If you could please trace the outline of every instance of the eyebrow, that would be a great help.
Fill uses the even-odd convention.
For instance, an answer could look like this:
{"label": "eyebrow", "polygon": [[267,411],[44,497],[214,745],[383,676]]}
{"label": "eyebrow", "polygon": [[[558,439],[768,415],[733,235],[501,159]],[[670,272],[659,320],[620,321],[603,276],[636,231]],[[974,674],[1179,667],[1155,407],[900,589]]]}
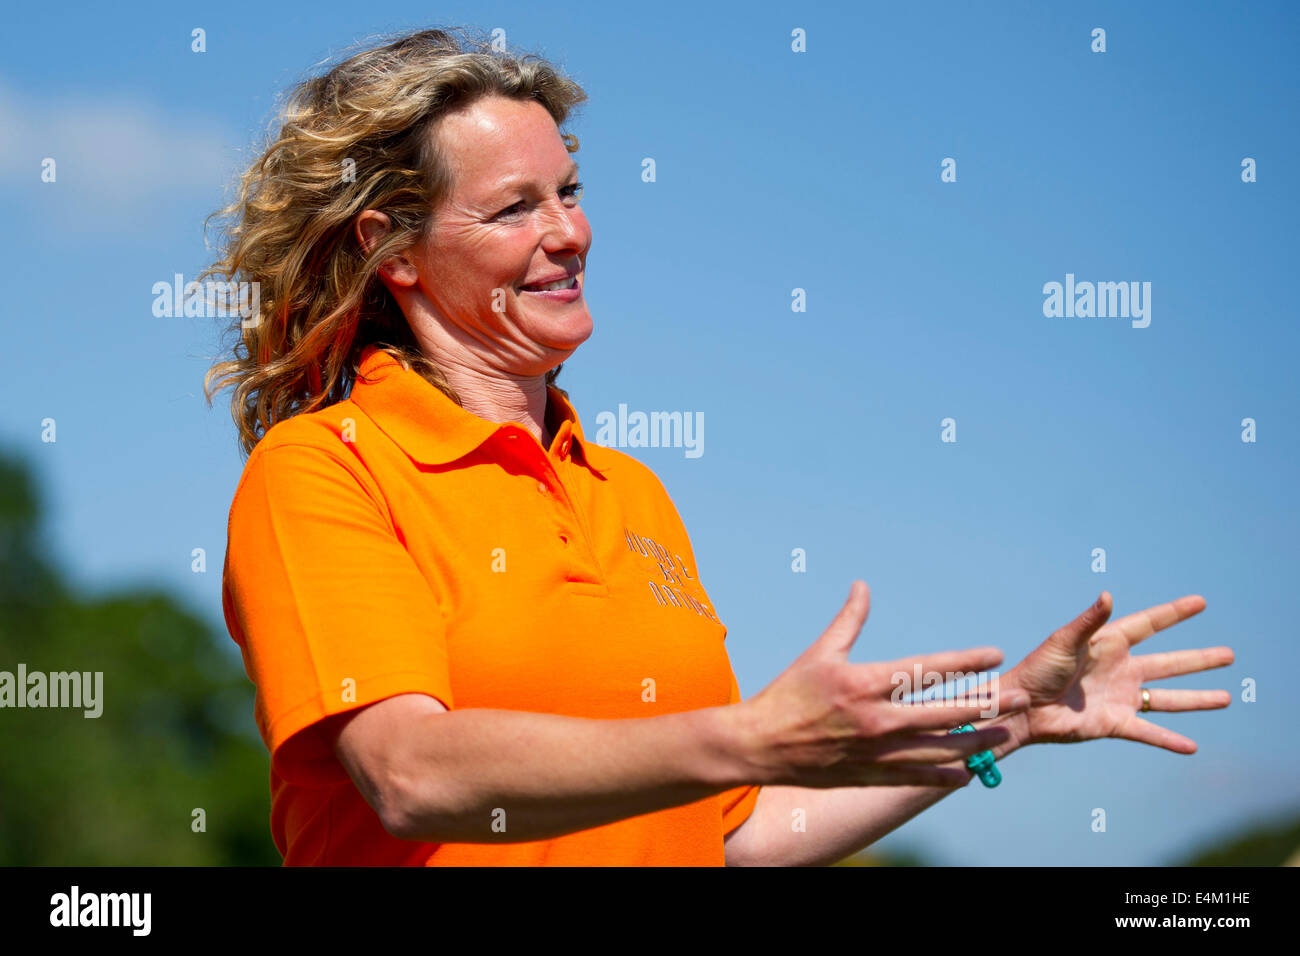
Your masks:
{"label": "eyebrow", "polygon": [[[488,197],[490,202],[504,198],[504,194],[514,192],[523,187],[531,185],[531,181],[523,177],[516,177],[498,184],[494,187]],[[568,179],[578,173],[580,164],[575,160],[570,160],[570,164],[565,173],[564,179]]]}

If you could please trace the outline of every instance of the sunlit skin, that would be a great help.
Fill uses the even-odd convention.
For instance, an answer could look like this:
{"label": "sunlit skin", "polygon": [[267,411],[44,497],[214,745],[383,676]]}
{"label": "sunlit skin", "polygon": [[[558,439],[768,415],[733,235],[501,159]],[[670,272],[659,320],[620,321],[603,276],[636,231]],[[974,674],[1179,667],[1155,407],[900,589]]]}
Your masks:
{"label": "sunlit skin", "polygon": [[[492,96],[443,118],[433,132],[454,173],[454,189],[435,214],[431,239],[384,263],[380,276],[396,298],[426,354],[435,355],[470,412],[490,421],[519,421],[548,446],[551,436],[545,432],[545,373],[571,355],[593,332],[585,295],[570,303],[559,303],[519,291],[522,284],[559,272],[576,270],[581,287],[593,234],[575,195],[578,173],[553,120],[541,104]],[[1130,653],[1140,641],[1203,610],[1207,602],[1195,594],[1109,622],[1112,597],[1105,591],[1097,603],[1056,633],[999,680],[1003,691],[1020,687],[1031,693],[1028,710],[1002,718],[1014,735],[1012,746],[1119,736],[1185,754],[1196,752],[1195,741],[1141,717],[1141,689],[1150,682],[1232,664],[1234,652],[1225,646],[1142,655]],[[1151,688],[1151,712],[1217,709],[1230,705],[1228,691]],[[369,244],[388,228],[388,217],[371,209],[358,217],[358,235]],[[502,312],[492,309],[494,290],[501,290]],[[863,613],[869,605],[869,590],[862,586]]]}
{"label": "sunlit skin", "polygon": [[[1142,689],[1152,682],[1229,665],[1235,660],[1232,648],[1225,646],[1141,654],[1131,653],[1140,642],[1201,612],[1207,605],[1203,597],[1193,594],[1109,622],[1112,605],[1110,592],[1103,592],[1099,601],[1072,622],[1057,631],[1001,679],[1003,686],[1021,687],[1030,693],[1030,707],[1010,720],[1021,743],[1071,742],[1108,737],[1132,740],[1183,754],[1196,753],[1195,741],[1146,719],[1141,713]],[[1150,713],[1219,709],[1229,706],[1232,698],[1228,690],[1194,690],[1150,687]]]}
{"label": "sunlit skin", "polygon": [[[575,273],[582,287],[593,234],[576,197],[577,171],[552,118],[540,104],[493,96],[443,118],[433,132],[455,175],[452,192],[435,212],[429,239],[384,262],[379,275],[402,309],[423,351],[438,362],[469,412],[492,422],[520,422],[547,447],[545,373],[567,359],[591,335],[593,326],[585,295],[566,303],[521,291],[521,286],[564,271]],[[1142,688],[1156,681],[1232,664],[1234,652],[1226,646],[1135,655],[1136,644],[1206,608],[1204,599],[1194,594],[1111,621],[1112,596],[1104,591],[1098,601],[999,678],[999,692],[1026,691],[1028,707],[1004,712],[981,726],[1006,728],[1007,738],[993,749],[999,758],[1028,743],[1073,742],[1109,737],[1130,739],[1186,755],[1197,751],[1195,741],[1155,724],[1140,713]],[[853,787],[763,786],[752,816],[727,836],[728,859],[829,862],[863,847],[951,791],[945,786]],[[1151,713],[1227,708],[1232,696],[1225,690],[1183,690],[1151,687]],[[870,605],[870,588],[857,580],[835,626],[845,653],[864,622]],[[367,249],[390,227],[384,213],[369,209],[357,218],[357,235]],[[823,820],[820,837],[788,832],[791,807]],[[789,707],[763,710],[766,720],[776,721]],[[938,743],[950,743],[943,728],[932,732]]]}
{"label": "sunlit skin", "polygon": [[[1110,621],[1113,603],[1107,591],[1097,601],[1073,621],[1059,629],[997,681],[996,700],[1003,703],[1017,692],[1028,693],[1028,705],[1003,706],[999,715],[974,724],[980,729],[1004,728],[1010,737],[989,747],[999,761],[1020,747],[1037,743],[1067,743],[1111,737],[1137,741],[1181,754],[1196,753],[1195,741],[1146,719],[1157,713],[1227,708],[1232,698],[1227,690],[1192,690],[1149,686],[1151,682],[1230,665],[1235,658],[1229,646],[1134,654],[1137,644],[1205,609],[1206,601],[1194,594]],[[803,786],[762,786],[751,817],[725,837],[729,864],[827,865],[868,846],[961,786],[954,785],[845,786],[820,789]],[[860,631],[870,610],[870,588],[861,580],[852,583],[848,601],[821,639],[843,657]],[[790,833],[791,814],[797,810],[823,823],[816,832]],[[1140,713],[1142,687],[1150,689],[1150,712]],[[758,696],[767,694],[799,665],[799,661]],[[926,661],[944,660],[946,654],[924,655]],[[861,669],[876,666],[843,662],[845,667]],[[888,685],[881,692],[881,701],[890,701]],[[963,771],[965,786],[974,779]],[[961,767],[961,759],[943,765]]]}
{"label": "sunlit skin", "polygon": [[[545,373],[568,358],[591,334],[594,326],[584,294],[568,304],[521,291],[521,286],[558,273],[576,271],[579,288],[585,286],[586,259],[592,243],[592,230],[579,204],[576,163],[550,114],[539,103],[491,96],[440,119],[433,133],[453,173],[454,188],[434,214],[431,237],[383,264],[380,275],[404,313],[425,355],[434,356],[468,411],[491,422],[519,422],[548,447],[552,436],[545,431]],[[357,218],[358,237],[368,248],[390,227],[386,214],[368,209]]]}

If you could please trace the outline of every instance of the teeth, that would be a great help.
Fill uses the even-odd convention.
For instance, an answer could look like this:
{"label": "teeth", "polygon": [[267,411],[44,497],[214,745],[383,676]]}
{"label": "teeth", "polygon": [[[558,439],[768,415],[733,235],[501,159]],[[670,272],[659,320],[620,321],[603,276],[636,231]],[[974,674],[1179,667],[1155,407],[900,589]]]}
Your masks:
{"label": "teeth", "polygon": [[548,284],[537,286],[528,286],[522,287],[527,291],[555,291],[572,288],[576,286],[576,277],[568,277]]}

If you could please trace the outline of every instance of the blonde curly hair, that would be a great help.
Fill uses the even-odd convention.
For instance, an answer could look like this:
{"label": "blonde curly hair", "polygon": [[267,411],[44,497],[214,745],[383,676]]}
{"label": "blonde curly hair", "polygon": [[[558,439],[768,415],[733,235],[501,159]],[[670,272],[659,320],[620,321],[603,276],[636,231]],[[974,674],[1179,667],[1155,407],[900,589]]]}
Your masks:
{"label": "blonde curly hair", "polygon": [[[322,74],[303,81],[290,92],[260,155],[238,178],[238,199],[210,216],[226,220],[218,258],[197,280],[214,277],[231,290],[248,281],[258,283],[259,316],[236,316],[228,331],[238,335],[232,358],[214,364],[205,375],[204,388],[209,406],[215,393],[233,385],[232,413],[245,456],[275,422],[346,399],[357,376],[361,352],[372,343],[418,373],[458,404],[462,402],[434,361],[420,349],[399,306],[377,276],[379,265],[390,255],[427,236],[436,210],[451,187],[450,171],[438,151],[431,127],[444,115],[490,95],[541,102],[559,127],[587,94],[539,55],[500,52],[489,39],[461,28],[422,30],[352,55]],[[370,208],[388,214],[392,230],[367,256],[354,235],[355,216]],[[577,138],[566,132],[561,136],[569,153],[578,151]],[[562,365],[547,373],[546,384],[553,384]]]}

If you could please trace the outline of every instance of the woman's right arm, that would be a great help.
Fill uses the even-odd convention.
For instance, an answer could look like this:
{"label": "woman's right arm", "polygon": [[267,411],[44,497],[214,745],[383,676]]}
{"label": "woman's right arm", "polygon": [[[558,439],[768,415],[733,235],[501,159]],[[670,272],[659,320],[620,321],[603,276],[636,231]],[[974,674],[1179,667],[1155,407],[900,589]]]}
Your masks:
{"label": "woman's right arm", "polygon": [[849,664],[846,656],[865,618],[866,601],[856,581],[849,600],[826,632],[763,692],[741,703],[648,718],[600,720],[508,710],[468,708],[449,711],[434,697],[403,693],[329,719],[320,726],[326,740],[388,832],[399,838],[429,842],[511,843],[547,839],[703,799],[732,788],[751,784],[820,787],[921,784],[959,787],[970,780],[963,758],[1007,740],[1004,727],[950,736],[946,728],[987,715],[990,705],[1004,713],[1018,709],[1027,701],[994,697],[962,707],[898,703],[896,691],[898,674],[983,671],[1002,662],[997,648],[979,648],[874,664]]}
{"label": "woman's right arm", "polygon": [[323,728],[337,756],[388,832],[399,838],[431,842],[508,843],[541,840],[700,800],[747,782],[739,735],[731,729],[727,707],[714,707],[649,718],[602,720],[498,709],[471,708],[448,711],[435,697],[404,693],[328,720]]}

